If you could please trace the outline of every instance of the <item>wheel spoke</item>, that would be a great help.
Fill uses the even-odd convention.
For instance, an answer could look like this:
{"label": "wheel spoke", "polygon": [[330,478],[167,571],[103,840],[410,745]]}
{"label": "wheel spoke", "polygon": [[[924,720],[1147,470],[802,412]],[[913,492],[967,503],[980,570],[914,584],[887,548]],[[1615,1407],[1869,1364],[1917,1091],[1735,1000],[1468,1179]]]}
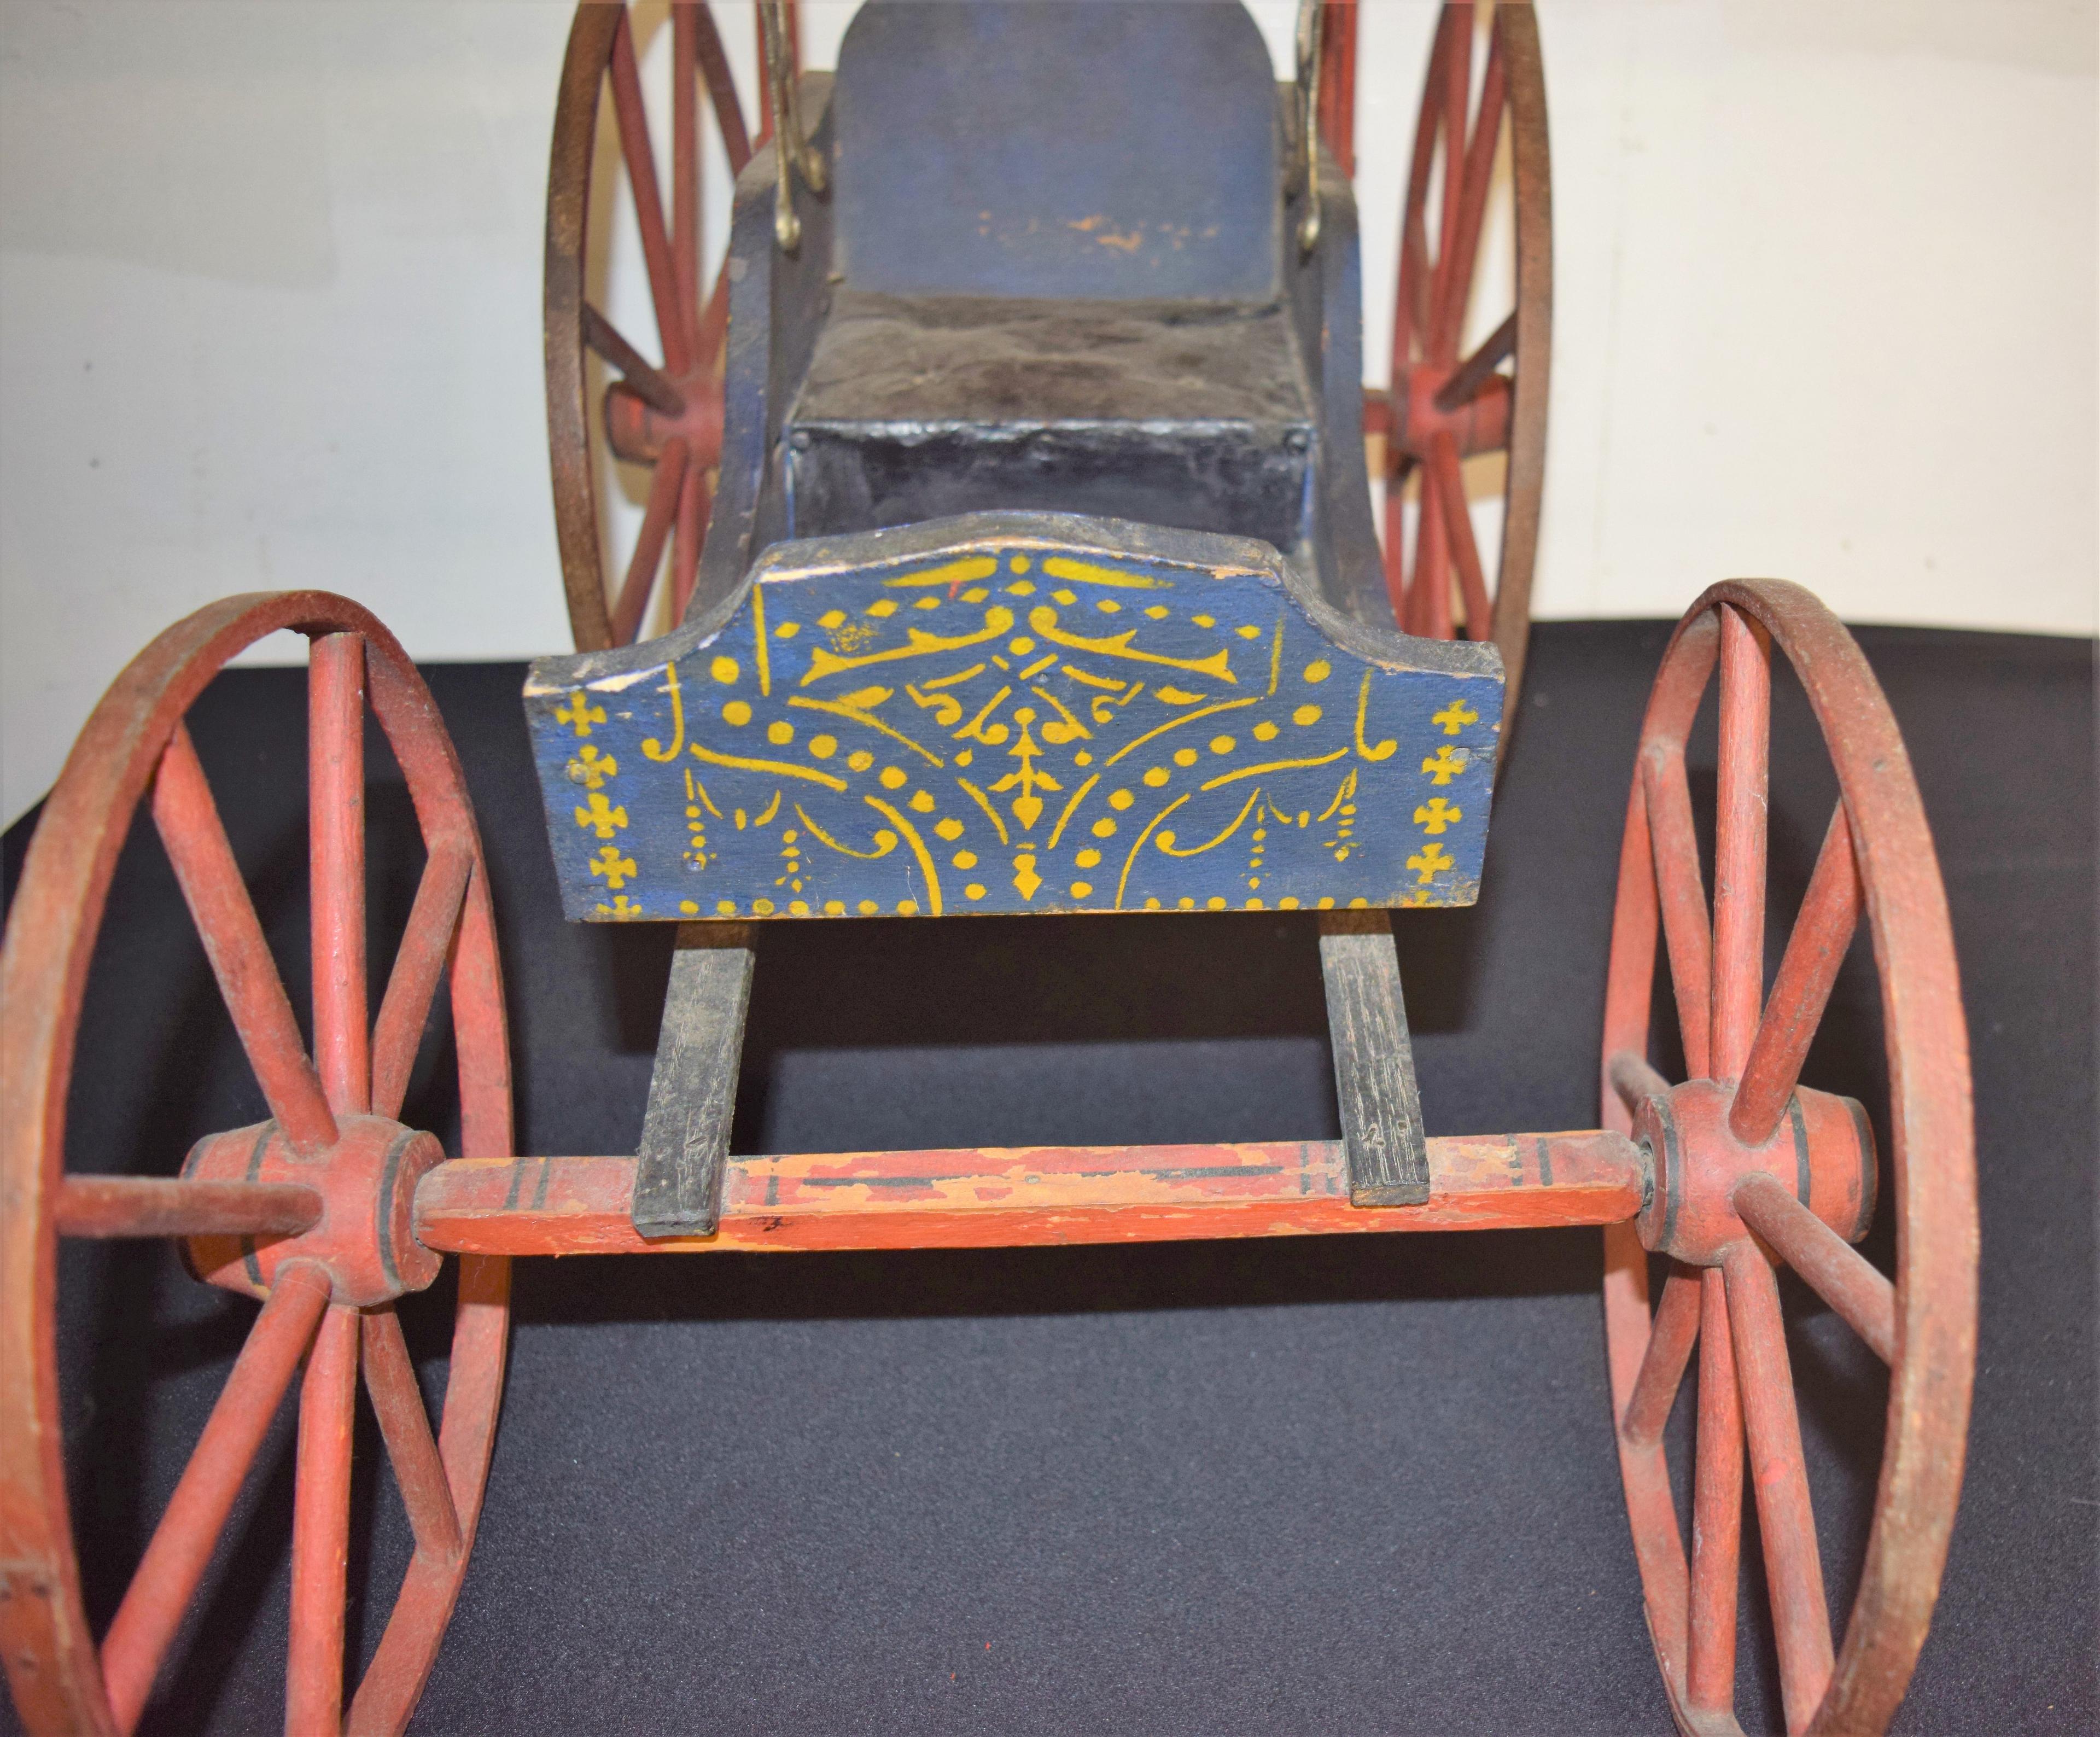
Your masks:
{"label": "wheel spoke", "polygon": [[348,1306],[331,1306],[315,1336],[301,1393],[291,1562],[291,1589],[285,1723],[289,1732],[326,1734],[339,1730],[342,1707],[350,1478],[358,1359],[358,1311]]}
{"label": "wheel spoke", "polygon": [[[1637,1440],[1621,1425],[1616,1435],[1648,1625],[1666,1680],[1681,1685],[1684,1665],[1689,1576],[1671,1482],[1660,1434]],[[1654,1347],[1657,1317],[1648,1307],[1648,1257],[1631,1222],[1606,1227],[1604,1233],[1604,1302],[1614,1414],[1622,1418],[1635,1395],[1648,1353]]]}
{"label": "wheel spoke", "polygon": [[689,1],[672,7],[673,146],[671,243],[679,317],[685,323],[688,358],[701,355],[693,328],[699,311],[700,178],[696,3]]}
{"label": "wheel spoke", "polygon": [[675,626],[682,617],[684,600],[689,599],[696,580],[704,525],[702,507],[704,479],[699,463],[688,462],[680,492],[673,546],[672,571],[672,626]]}
{"label": "wheel spoke", "polygon": [[1607,1072],[1612,1087],[1630,1114],[1646,1099],[1667,1095],[1670,1088],[1666,1080],[1641,1056],[1630,1051],[1621,1051],[1612,1056]]}
{"label": "wheel spoke", "polygon": [[312,1227],[322,1214],[321,1196],[302,1184],[205,1182],[174,1178],[77,1175],[64,1179],[55,1204],[55,1218],[59,1235],[86,1238],[296,1235]]}
{"label": "wheel spoke", "polygon": [[719,355],[725,342],[729,312],[730,280],[728,272],[728,260],[725,258],[699,323],[697,356],[701,363],[711,364]]}
{"label": "wheel spoke", "polygon": [[1682,749],[1673,749],[1659,757],[1653,752],[1643,755],[1640,769],[1653,852],[1655,874],[1688,1075],[1694,1079],[1709,1076],[1711,948],[1706,906]]}
{"label": "wheel spoke", "polygon": [[1462,289],[1448,280],[1456,259],[1469,117],[1475,8],[1471,0],[1452,0],[1444,11],[1452,26],[1451,40],[1443,64],[1443,180],[1433,296],[1424,346],[1426,359],[1436,364],[1455,360],[1455,336],[1445,346],[1445,309],[1453,295],[1462,293]]}
{"label": "wheel spoke", "polygon": [[682,375],[690,364],[685,326],[677,298],[677,280],[673,262],[642,94],[629,18],[624,9],[615,32],[608,68],[623,157],[626,165],[666,368],[673,375]]}
{"label": "wheel spoke", "polygon": [[1427,244],[1425,214],[1437,134],[1441,119],[1439,95],[1443,87],[1442,73],[1454,33],[1454,10],[1447,7],[1440,12],[1425,82],[1425,99],[1418,116],[1400,228],[1400,258],[1392,353],[1392,374],[1395,399],[1401,402],[1417,340],[1426,341],[1428,326],[1427,292],[1432,271]]}
{"label": "wheel spoke", "polygon": [[1758,1025],[1762,999],[1771,674],[1768,644],[1762,629],[1732,606],[1720,608],[1719,738],[1713,941],[1713,999],[1710,1063],[1711,1078],[1739,1079]]}
{"label": "wheel spoke", "polygon": [[1806,1730],[1821,1702],[1833,1668],[1834,1651],[1776,1280],[1762,1252],[1746,1239],[1731,1245],[1723,1256],[1728,1304],[1779,1657],[1786,1721],[1790,1733]]}
{"label": "wheel spoke", "polygon": [[334,633],[313,641],[309,670],[309,835],[312,915],[312,965],[315,1062],[332,1109],[337,1115],[361,1113],[368,1110],[370,1074],[365,949],[364,672],[363,639],[355,633]]}
{"label": "wheel spoke", "polygon": [[597,308],[586,301],[582,308],[582,334],[585,345],[619,371],[624,381],[651,407],[668,417],[682,417],[686,409],[684,397],[663,373],[653,368]]}
{"label": "wheel spoke", "polygon": [[1608,959],[1603,1047],[1607,1060],[1601,1115],[1606,1126],[1621,1134],[1631,1132],[1633,1107],[1625,1100],[1618,1073],[1622,1057],[1640,1062],[1648,1076],[1639,1085],[1667,1085],[1644,1064],[1651,1025],[1652,986],[1659,924],[1657,891],[1644,787],[1637,778],[1629,797],[1626,823],[1623,830]]}
{"label": "wheel spoke", "polygon": [[1644,1445],[1659,1441],[1674,1403],[1701,1325],[1701,1285],[1699,1279],[1682,1271],[1671,1273],[1653,1317],[1647,1348],[1621,1422],[1621,1434],[1629,1440]]}
{"label": "wheel spoke", "polygon": [[655,471],[651,492],[635,548],[613,613],[612,642],[615,646],[633,644],[639,633],[656,580],[664,544],[677,510],[686,464],[686,447],[683,439],[675,436],[665,443]]}
{"label": "wheel spoke", "polygon": [[1516,338],[1516,315],[1513,311],[1486,340],[1458,368],[1434,397],[1436,408],[1449,415],[1471,402],[1502,363],[1515,354]]}
{"label": "wheel spoke", "polygon": [[438,984],[450,952],[474,861],[470,848],[462,842],[445,841],[434,849],[426,862],[405,932],[391,968],[374,1031],[371,1104],[375,1113],[392,1118],[399,1113]]}
{"label": "wheel spoke", "polygon": [[732,181],[740,174],[752,155],[752,147],[729,62],[707,5],[696,6],[697,48],[701,73],[707,84]]}
{"label": "wheel spoke", "polygon": [[419,1552],[449,1562],[456,1558],[461,1548],[461,1531],[448,1481],[430,1427],[425,1406],[396,1312],[391,1305],[367,1312],[362,1319],[364,1378]]}
{"label": "wheel spoke", "polygon": [[1812,876],[1749,1051],[1730,1113],[1730,1126],[1738,1139],[1754,1146],[1770,1139],[1798,1082],[1799,1073],[1857,924],[1863,897],[1846,812],[1842,800],[1835,807]]}
{"label": "wheel spoke", "polygon": [[1884,1364],[1893,1365],[1895,1354],[1895,1300],[1893,1284],[1772,1176],[1761,1172],[1745,1178],[1734,1193],[1736,1211],[1824,1300],[1855,1329]]}
{"label": "wheel spoke", "polygon": [[1743,1496],[1744,1434],[1723,1274],[1710,1268],[1701,1275],[1700,1371],[1689,1620],[1688,1700],[1701,1711],[1732,1707],[1736,1645],[1737,1594]]}
{"label": "wheel spoke", "polygon": [[459,1554],[448,1560],[418,1550],[412,1558],[396,1604],[355,1695],[347,1727],[360,1737],[398,1734],[406,1725],[430,1669],[457,1593],[475,1525],[501,1398],[507,1326],[508,1259],[470,1254],[461,1259],[458,1279],[459,1307],[451,1347],[447,1395],[438,1447],[448,1486],[456,1495],[455,1510],[461,1541]]}
{"label": "wheel spoke", "polygon": [[1405,560],[1405,485],[1396,478],[1388,478],[1383,502],[1384,538],[1383,554],[1388,594],[1396,626],[1406,632],[1408,621]]}
{"label": "wheel spoke", "polygon": [[158,767],[152,792],[152,814],[241,1042],[272,1114],[298,1150],[308,1154],[334,1143],[338,1132],[320,1080],[307,1055],[294,1016],[186,727],[178,725]]}
{"label": "wheel spoke", "polygon": [[712,503],[711,492],[699,465],[690,465],[681,497],[677,539],[674,550],[673,606],[673,625],[682,623],[696,584],[705,531]]}
{"label": "wheel spoke", "polygon": [[1446,638],[1450,637],[1450,582],[1442,514],[1437,506],[1433,483],[1426,467],[1418,505],[1414,570],[1409,580],[1410,631],[1421,637]]}
{"label": "wheel spoke", "polygon": [[271,1293],[253,1326],[104,1639],[101,1651],[103,1673],[115,1724],[126,1734],[136,1725],[163,1655],[206,1567],[229,1512],[328,1300],[329,1281],[320,1267],[301,1261],[279,1268]]}
{"label": "wheel spoke", "polygon": [[1439,295],[1433,348],[1437,358],[1456,355],[1469,302],[1479,240],[1501,129],[1505,86],[1501,30],[1492,33],[1478,108],[1464,152],[1462,186],[1454,228],[1446,244],[1440,245]]}
{"label": "wheel spoke", "polygon": [[1450,434],[1440,432],[1432,437],[1427,474],[1434,487],[1443,520],[1445,540],[1453,553],[1466,606],[1467,637],[1478,641],[1490,637],[1492,612],[1473,530],[1455,443]]}

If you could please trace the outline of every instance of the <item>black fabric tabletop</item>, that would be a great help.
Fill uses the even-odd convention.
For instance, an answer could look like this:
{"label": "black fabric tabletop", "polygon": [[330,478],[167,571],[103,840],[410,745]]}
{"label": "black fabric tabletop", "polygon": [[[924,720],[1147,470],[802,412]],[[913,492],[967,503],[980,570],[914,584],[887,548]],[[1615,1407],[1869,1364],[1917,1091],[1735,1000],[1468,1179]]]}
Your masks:
{"label": "black fabric tabletop", "polygon": [[[1595,1232],[1543,1231],[996,1252],[543,1260],[519,1264],[509,1390],[473,1566],[413,1729],[423,1732],[1518,1734],[1665,1730],[1608,1425]],[[2097,1729],[2093,691],[2088,643],[1884,628],[1860,634],[1908,737],[1950,892],[1974,1047],[1983,1244],[1981,1338],[1965,1498],[1934,1628],[1896,1728],[1926,1733]],[[1336,1126],[1313,928],[1300,915],[781,926],[762,934],[735,1138],[738,1151],[1333,1136]],[[1604,965],[1619,831],[1638,717],[1666,629],[1630,623],[1541,626],[1477,908],[1395,922],[1431,1133],[1593,1126]],[[452,666],[427,672],[460,746],[493,860],[514,1033],[521,1151],[631,1152],[638,1137],[670,936],[560,923],[518,702],[518,667]],[[188,1281],[165,1248],[70,1246],[64,1256],[61,1356],[77,1523],[94,1618],[105,1623],[254,1309]],[[170,1171],[194,1136],[261,1116],[158,847],[140,835],[126,855],[88,1003],[71,1130],[77,1168]],[[144,1726],[159,1732],[260,1732],[280,1725],[292,1470],[285,1408]],[[205,695],[192,724],[293,991],[304,999],[303,698],[297,672],[233,672]],[[1833,1607],[1849,1605],[1872,1506],[1886,1382],[1846,1328],[1789,1281],[1792,1352]],[[1798,693],[1781,682],[1772,786],[1775,957],[1833,800]],[[355,1485],[351,1647],[368,1656],[408,1552],[405,1519],[370,1450]],[[1882,1067],[1872,966],[1855,948],[1807,1077],[1881,1105]],[[404,921],[419,857],[389,767],[373,800],[373,933],[384,949]],[[1751,1733],[1780,1729],[1775,1655],[1762,1615],[1745,1620],[1738,1708]],[[404,1310],[433,1392],[443,1375],[446,1281]],[[409,1112],[443,1131],[452,1112],[434,1043]],[[1745,1611],[1762,1610],[1754,1523],[1745,1529]],[[1693,752],[1695,794],[1711,802],[1711,728]],[[1868,1252],[1892,1259],[1887,1195]],[[7,835],[10,891],[33,818]]]}

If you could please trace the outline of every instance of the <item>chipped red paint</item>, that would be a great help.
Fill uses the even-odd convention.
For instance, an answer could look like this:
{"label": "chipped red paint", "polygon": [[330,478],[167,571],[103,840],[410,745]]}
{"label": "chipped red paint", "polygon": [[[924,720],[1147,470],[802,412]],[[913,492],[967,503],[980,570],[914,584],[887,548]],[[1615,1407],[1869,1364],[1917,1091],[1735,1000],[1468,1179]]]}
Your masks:
{"label": "chipped red paint", "polygon": [[642,1239],[629,1220],[637,1161],[630,1157],[562,1157],[446,1163],[425,1179],[417,1198],[417,1234],[428,1245],[448,1251],[516,1254],[1049,1245],[1197,1238],[1601,1224],[1630,1219],[1641,1205],[1643,1170],[1632,1144],[1616,1135],[1586,1132],[1430,1140],[1431,1201],[1418,1207],[1364,1209],[1350,1205],[1341,1143],[947,1150],[728,1159],[720,1231],[714,1237]]}

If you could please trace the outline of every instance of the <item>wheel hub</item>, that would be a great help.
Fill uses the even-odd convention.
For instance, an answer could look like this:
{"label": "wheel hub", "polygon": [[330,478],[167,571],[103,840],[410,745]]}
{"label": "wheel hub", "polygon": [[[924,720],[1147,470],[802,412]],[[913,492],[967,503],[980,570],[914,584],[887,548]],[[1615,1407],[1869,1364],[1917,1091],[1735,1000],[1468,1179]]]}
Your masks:
{"label": "wheel hub", "polygon": [[1396,395],[1390,452],[1396,457],[1401,455],[1426,462],[1432,438],[1440,434],[1450,435],[1461,457],[1502,449],[1510,443],[1511,384],[1506,376],[1491,375],[1469,400],[1449,411],[1439,408],[1436,401],[1456,373],[1455,368],[1417,362],[1408,369],[1405,391]]}
{"label": "wheel hub", "polygon": [[633,386],[618,382],[607,388],[603,402],[606,432],[611,449],[623,461],[655,465],[670,439],[682,439],[704,471],[718,465],[722,436],[723,405],[721,383],[708,368],[696,368],[670,378],[670,383],[683,402],[683,409],[674,416],[653,404]]}
{"label": "wheel hub", "polygon": [[1637,1223],[1643,1246],[1696,1267],[1717,1266],[1725,1249],[1749,1234],[1732,1201],[1736,1188],[1751,1174],[1769,1174],[1847,1242],[1864,1236],[1875,1209],[1875,1145],[1864,1108],[1855,1100],[1802,1087],[1794,1093],[1772,1135],[1760,1145],[1748,1145],[1728,1126],[1732,1089],[1713,1080],[1694,1080],[1643,1101],[1635,1114],[1633,1134],[1652,1166],[1653,1188]]}
{"label": "wheel hub", "polygon": [[276,1270],[287,1259],[312,1261],[327,1270],[334,1303],[369,1307],[429,1286],[440,1270],[441,1256],[416,1241],[412,1230],[415,1192],[421,1178],[443,1160],[436,1137],[378,1115],[339,1115],[338,1140],[318,1153],[302,1157],[275,1121],[207,1137],[191,1150],[182,1174],[195,1180],[300,1184],[320,1195],[323,1209],[319,1220],[303,1234],[268,1240],[222,1236],[191,1238],[184,1245],[192,1272],[205,1281],[256,1297],[267,1295]]}

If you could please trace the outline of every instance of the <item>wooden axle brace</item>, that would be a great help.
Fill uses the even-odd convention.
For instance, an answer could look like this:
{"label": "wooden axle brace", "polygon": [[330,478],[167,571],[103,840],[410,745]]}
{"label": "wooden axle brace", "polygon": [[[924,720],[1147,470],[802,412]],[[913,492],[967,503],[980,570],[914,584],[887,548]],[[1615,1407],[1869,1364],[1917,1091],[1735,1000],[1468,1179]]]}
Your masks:
{"label": "wooden axle brace", "polygon": [[[645,1238],[710,1237],[717,1228],[754,958],[748,924],[697,922],[679,928],[632,1191],[631,1221],[635,1235]],[[1431,1200],[1432,1185],[1401,982],[1388,915],[1380,910],[1323,914],[1321,950],[1340,1116],[1345,1197],[1358,1207],[1420,1206]]]}

